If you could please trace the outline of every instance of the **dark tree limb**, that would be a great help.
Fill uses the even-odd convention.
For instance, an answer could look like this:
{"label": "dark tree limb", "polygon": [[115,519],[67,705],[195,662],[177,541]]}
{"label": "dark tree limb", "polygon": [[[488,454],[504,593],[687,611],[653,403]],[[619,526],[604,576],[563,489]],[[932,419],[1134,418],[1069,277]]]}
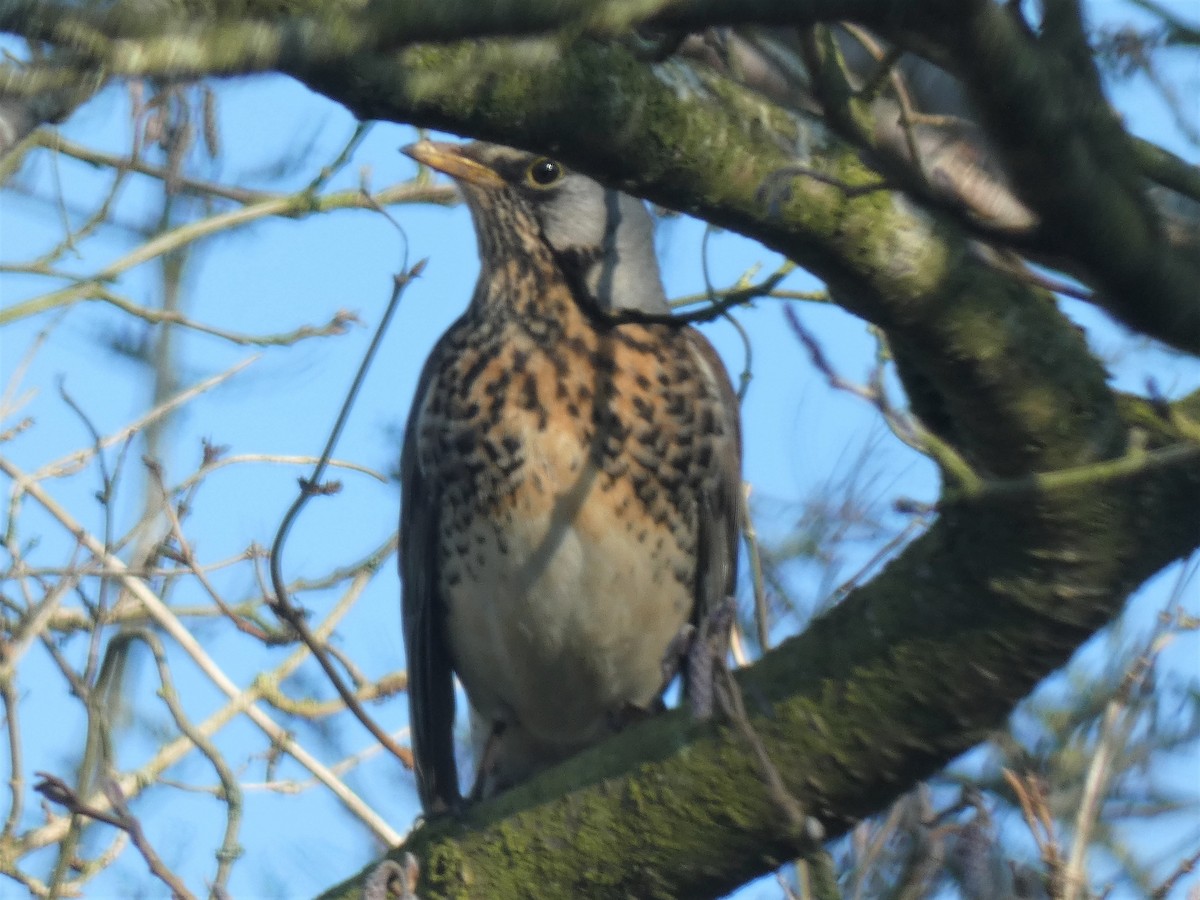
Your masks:
{"label": "dark tree limb", "polygon": [[[1116,397],[1078,331],[1057,310],[1050,294],[994,271],[950,218],[918,213],[889,192],[844,190],[876,179],[846,146],[719,79],[688,91],[612,45],[581,44],[543,68],[515,65],[504,47],[460,44],[359,61],[352,72],[309,71],[306,80],[363,115],[412,121],[542,149],[654,199],[761,239],[827,280],[839,302],[887,330],[917,413],[935,423],[984,481],[982,493],[943,505],[941,520],[870,584],[743,675],[753,725],[797,800],[836,835],[998,728],[1017,701],[1117,612],[1138,583],[1200,544],[1200,456],[1183,451],[1169,463],[1063,490],[988,493],[986,483],[1124,457],[1133,425],[1163,446],[1188,445],[1189,438],[1153,416],[1152,404]],[[678,714],[638,729],[453,822],[420,830],[404,847],[422,863],[422,889],[430,896],[522,896],[534,887],[545,896],[716,896],[788,858],[799,848],[740,738],[720,725],[697,725]],[[780,177],[804,146],[817,148],[799,163],[830,178]]]}
{"label": "dark tree limb", "polygon": [[[383,118],[421,121],[420,103],[408,103],[387,88],[408,69],[419,76],[423,67],[395,57],[393,50],[422,41],[445,41],[456,37],[546,35],[562,28],[573,34],[611,36],[643,23],[680,32],[741,23],[794,27],[843,20],[859,23],[947,67],[961,78],[990,143],[983,151],[1001,156],[1017,197],[1036,211],[1040,227],[1013,246],[1063,268],[1095,286],[1094,300],[1132,327],[1189,352],[1200,352],[1200,269],[1194,241],[1172,242],[1175,231],[1146,196],[1145,159],[1105,101],[1075,3],[1051,4],[1040,38],[1006,9],[988,0],[893,2],[858,0],[753,0],[691,0],[682,4],[624,0],[526,3],[518,6],[427,1],[363,7],[345,2],[297,3],[284,15],[274,5],[239,7],[237,17],[184,16],[165,22],[130,0],[93,11],[46,0],[0,0],[0,28],[64,48],[65,60],[24,70],[0,67],[0,96],[88,79],[89,67],[114,75],[158,74],[178,77],[279,70],[325,85],[330,96]],[[525,54],[510,57],[505,68],[525,78],[531,90],[539,90]],[[357,102],[350,95],[380,90],[391,99]],[[434,115],[450,124],[474,126],[477,117]],[[370,68],[391,69],[392,79],[370,78]],[[337,76],[354,71],[367,77],[357,85]],[[1178,170],[1172,177],[1175,184],[1194,181]],[[543,52],[561,45],[562,37],[547,40]],[[513,142],[529,129],[510,129]],[[487,70],[498,68],[494,50]],[[550,143],[536,134],[530,143]]]}
{"label": "dark tree limb", "polygon": [[[1029,497],[1001,504],[967,504],[952,510],[875,580],[738,676],[754,726],[793,797],[835,837],[999,728],[1014,704],[1115,613],[1136,584],[1200,544],[1200,459],[1143,479],[1052,497]],[[461,821],[445,820],[419,828],[403,847],[421,862],[421,897],[717,897],[794,856],[802,845],[779,812],[750,750],[732,726],[697,723],[679,710],[636,728],[512,792],[475,808]],[[1128,423],[1153,426],[1152,445],[1180,440],[1147,403],[1122,400]],[[1091,527],[1071,511],[1082,493],[1094,496],[1123,527],[1118,534]],[[329,891],[328,898],[356,896],[361,877]],[[1200,416],[1200,395],[1182,406]]]}
{"label": "dark tree limb", "polygon": [[[1194,353],[1200,353],[1200,253],[1172,248],[1156,210],[1147,198],[1138,145],[1127,133],[1103,94],[1100,79],[1079,23],[1070,16],[1056,28],[1057,41],[1031,39],[996,3],[970,4],[974,10],[943,23],[933,37],[953,72],[959,75],[1020,196],[1037,211],[1042,222],[1031,245],[1098,289],[1098,302],[1132,328]],[[1061,35],[1075,29],[1070,41]]]}

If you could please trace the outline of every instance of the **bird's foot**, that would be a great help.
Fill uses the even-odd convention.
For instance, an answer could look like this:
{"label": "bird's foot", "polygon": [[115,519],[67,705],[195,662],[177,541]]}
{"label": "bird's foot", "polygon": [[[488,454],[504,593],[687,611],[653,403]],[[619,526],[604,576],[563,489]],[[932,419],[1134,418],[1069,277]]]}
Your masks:
{"label": "bird's foot", "polygon": [[632,703],[626,703],[621,709],[608,713],[608,726],[613,733],[620,732],[626,728],[665,712],[666,706],[662,699],[661,690],[659,695],[654,698],[647,706],[642,706]]}
{"label": "bird's foot", "polygon": [[715,685],[718,667],[725,667],[736,610],[736,601],[730,596],[710,610],[701,620],[686,653],[686,679],[688,703],[693,716],[701,721],[712,717],[714,707]]}
{"label": "bird's foot", "polygon": [[714,705],[714,690],[716,667],[724,665],[736,611],[736,601],[729,597],[709,611],[700,621],[698,627],[688,623],[683,625],[668,645],[662,661],[663,680],[659,693],[660,698],[676,675],[683,674],[688,705],[696,719],[706,720],[712,716]]}
{"label": "bird's foot", "polygon": [[683,670],[696,638],[696,628],[690,623],[685,623],[671,640],[664,653],[661,665],[662,681],[656,696],[661,698],[671,683]]}
{"label": "bird's foot", "polygon": [[502,721],[495,721],[481,751],[477,763],[474,783],[466,799],[466,804],[470,805],[498,792],[495,784],[489,784],[489,779],[494,775],[497,763],[500,742],[506,727],[506,723]]}
{"label": "bird's foot", "polygon": [[414,830],[449,819],[456,820],[462,820],[469,806],[468,800],[457,793],[453,799],[435,799],[415,820],[412,826]]}

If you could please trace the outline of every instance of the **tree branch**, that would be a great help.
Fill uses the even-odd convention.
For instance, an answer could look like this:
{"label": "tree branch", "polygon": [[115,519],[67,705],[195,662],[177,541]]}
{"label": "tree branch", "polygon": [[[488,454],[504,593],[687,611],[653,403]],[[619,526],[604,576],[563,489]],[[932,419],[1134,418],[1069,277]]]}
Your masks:
{"label": "tree branch", "polygon": [[[1019,196],[1036,211],[1042,223],[1029,246],[1049,251],[1056,264],[1097,287],[1098,302],[1129,326],[1192,353],[1200,353],[1200,258],[1193,247],[1176,249],[1163,236],[1163,224],[1146,195],[1141,163],[1149,155],[1127,134],[1103,94],[1098,73],[1082,34],[1065,54],[1058,42],[1035,43],[997,3],[964,4],[961,13],[930,23],[922,38],[923,47],[932,38],[943,61],[960,77],[996,150],[1000,153]],[[1061,31],[1072,23],[1071,4],[1058,4],[1068,8]]]}
{"label": "tree branch", "polygon": [[[952,510],[871,583],[852,592],[843,603],[738,675],[754,729],[796,800],[836,836],[985,737],[1037,681],[1063,663],[1139,582],[1200,544],[1200,464],[1193,460],[1157,472],[1137,488],[1109,482],[1092,489],[1128,528],[1115,548],[1100,535],[1079,536],[1080,524],[1062,521],[1068,507],[1049,498]],[[646,723],[512,791],[469,810],[462,820],[439,820],[418,829],[392,859],[410,851],[421,863],[422,898],[527,896],[533,884],[541,896],[717,897],[792,857],[798,848],[753,757],[734,728],[725,723],[701,723],[678,711]],[[1143,401],[1123,401],[1132,426],[1154,415]],[[356,897],[365,873],[323,895],[327,898]],[[1159,423],[1151,444],[1164,446],[1181,438]]]}
{"label": "tree branch", "polygon": [[[202,18],[168,26],[130,0],[97,13],[42,0],[0,0],[0,28],[57,44],[76,54],[66,75],[58,66],[0,70],[0,95],[34,79],[59,85],[85,76],[87,61],[109,74],[208,75],[277,70],[324,83],[328,94],[361,112],[408,121],[424,120],[389,90],[407,68],[418,70],[411,59],[397,68],[393,50],[420,42],[489,35],[518,36],[565,31],[569,34],[614,35],[642,23],[683,31],[740,23],[797,26],[845,19],[872,27],[949,66],[961,77],[990,137],[1005,159],[1018,197],[1037,211],[1041,226],[1018,246],[1097,284],[1096,301],[1131,326],[1182,349],[1200,353],[1200,268],[1190,243],[1178,248],[1162,238],[1165,225],[1145,196],[1145,181],[1136,149],[1106,103],[1080,27],[1077,4],[1064,2],[1049,7],[1049,31],[1040,45],[998,4],[982,2],[963,3],[949,15],[937,0],[905,3],[858,0],[810,0],[800,4],[774,0],[697,0],[667,4],[659,0],[532,2],[517,7],[424,0],[362,10],[346,2],[325,3],[308,15],[281,16],[270,6],[216,22]],[[344,76],[357,66],[360,76],[381,65],[391,68],[393,79],[375,77],[353,86]],[[508,69],[524,69],[525,86],[542,90],[528,61],[509,58]],[[357,102],[348,93],[392,95],[392,104]],[[444,120],[469,129],[484,118],[462,114]],[[543,133],[529,141],[548,150],[553,138]],[[562,39],[542,47],[543,55],[554,54]],[[537,107],[542,99],[527,93],[526,102]]]}

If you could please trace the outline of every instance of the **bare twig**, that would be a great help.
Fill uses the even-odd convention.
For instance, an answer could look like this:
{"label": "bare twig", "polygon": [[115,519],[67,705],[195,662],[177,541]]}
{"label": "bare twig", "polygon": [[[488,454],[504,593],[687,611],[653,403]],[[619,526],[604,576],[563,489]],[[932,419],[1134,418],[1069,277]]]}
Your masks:
{"label": "bare twig", "polygon": [[240,615],[228,605],[202,570],[197,565],[194,553],[186,537],[177,511],[172,503],[162,476],[162,468],[156,461],[144,457],[143,461],[156,483],[159,494],[168,500],[162,505],[170,524],[170,530],[167,539],[174,537],[177,545],[177,558],[202,586],[207,594],[238,630],[264,642],[271,642],[273,636],[257,625]]}
{"label": "bare twig", "polygon": [[1028,829],[1038,848],[1044,868],[1048,891],[1051,897],[1060,898],[1064,887],[1064,864],[1055,831],[1053,819],[1046,799],[1045,788],[1040,779],[1031,773],[1021,776],[1004,767],[1002,775],[1016,796]]}
{"label": "bare twig", "polygon": [[[100,296],[108,283],[133,268],[210,236],[237,228],[270,216],[298,217],[338,208],[379,208],[388,203],[425,201],[444,202],[451,196],[446,189],[403,183],[371,196],[358,189],[313,197],[306,192],[269,199],[182,225],[147,241],[94,274],[73,285],[0,309],[0,326],[26,317]],[[12,267],[0,266],[0,273]]]}
{"label": "bare twig", "polygon": [[20,712],[17,694],[12,677],[2,676],[0,680],[0,699],[3,703],[4,716],[9,754],[9,773],[8,784],[12,797],[10,811],[3,826],[2,837],[5,841],[10,840],[15,833],[23,811],[23,793],[24,789],[23,756],[20,729]]}
{"label": "bare twig", "polygon": [[752,487],[748,481],[742,484],[742,531],[749,558],[754,599],[756,633],[761,653],[765,653],[770,647],[770,632],[769,609],[764,582],[763,567],[757,532],[750,511],[750,498]]}
{"label": "bare twig", "polygon": [[1177,868],[1148,895],[1154,900],[1166,900],[1172,890],[1181,879],[1192,872],[1200,862],[1200,849],[1179,862]]}
{"label": "bare twig", "polygon": [[[96,494],[103,510],[103,540],[106,551],[111,551],[113,535],[113,499],[120,468],[110,474],[107,461],[102,450],[102,437],[88,415],[67,392],[63,380],[59,378],[59,395],[76,414],[91,436],[93,449],[101,479],[101,490]],[[90,682],[95,675],[108,605],[109,579],[101,576],[97,602],[93,614],[94,625],[90,637],[87,659],[82,677],[84,682]],[[124,460],[123,451],[118,458]],[[123,446],[128,447],[128,441]]]}
{"label": "bare twig", "polygon": [[426,261],[421,260],[410,269],[404,269],[395,279],[392,295],[343,404],[325,447],[310,478],[302,480],[300,494],[285,515],[275,538],[270,555],[270,568],[274,597],[271,607],[281,620],[293,628],[313,654],[347,707],[378,741],[409,768],[413,765],[411,750],[396,743],[363,708],[351,687],[347,685],[331,659],[326,647],[313,635],[307,624],[304,612],[292,603],[282,575],[282,552],[291,527],[309,498],[322,490],[321,477],[347,419],[351,408],[392,316],[406,287],[422,272]]}
{"label": "bare twig", "polygon": [[[319,786],[320,782],[315,778],[302,781],[294,779],[242,784],[245,791],[269,791],[284,794],[298,794],[315,787]],[[361,764],[383,752],[384,748],[378,742],[373,742],[363,750],[346,757],[331,765],[331,770],[339,774],[343,774],[352,770]],[[406,725],[392,734],[393,739],[399,740],[408,737],[409,731]],[[339,709],[345,708],[339,704]]]}
{"label": "bare twig", "polygon": [[99,558],[105,566],[119,570],[121,583],[128,592],[141,602],[158,625],[175,640],[219,689],[235,702],[235,712],[243,712],[276,743],[323,782],[343,803],[382,839],[391,845],[399,842],[400,835],[321,763],[293,739],[290,734],[254,704],[255,696],[239,689],[207,653],[196,638],[179,620],[175,613],[141,581],[129,575],[122,560],[106,554],[102,544],[79,524],[29,476],[4,457],[0,456],[0,469],[16,483],[15,489],[26,492],[66,528],[78,538],[83,546]]}
{"label": "bare twig", "polygon": [[77,471],[100,450],[125,441],[151,423],[161,419],[200,395],[220,385],[257,361],[260,355],[253,355],[231,366],[225,370],[182,391],[147,412],[134,421],[103,438],[98,444],[74,452],[44,465],[27,478],[37,480]]}
{"label": "bare twig", "polygon": [[[146,162],[136,154],[127,157],[105,153],[67,139],[58,130],[42,129],[34,134],[36,144],[47,149],[92,165],[111,168],[121,172],[134,172],[165,181],[172,177],[172,173],[163,168]],[[250,190],[192,178],[182,175],[174,175],[177,188],[200,195],[223,198],[243,205],[262,201],[276,195],[267,192]]]}
{"label": "bare twig", "polygon": [[159,693],[181,733],[190,740],[211,763],[221,784],[221,799],[227,806],[225,834],[221,845],[216,852],[218,867],[213,882],[214,891],[220,891],[229,880],[233,864],[241,852],[237,840],[242,817],[243,804],[241,788],[229,765],[211,740],[190,721],[179,702],[162,643],[156,634],[147,630],[126,633],[128,637],[140,640],[150,649],[155,659],[161,686]]}
{"label": "bare twig", "polygon": [[33,789],[52,802],[65,807],[74,815],[88,818],[105,823],[127,832],[154,875],[167,885],[174,900],[196,900],[176,875],[167,868],[144,835],[139,821],[129,812],[123,795],[114,781],[106,785],[106,793],[115,812],[110,813],[91,806],[82,801],[65,781],[47,772],[36,772],[42,780]]}

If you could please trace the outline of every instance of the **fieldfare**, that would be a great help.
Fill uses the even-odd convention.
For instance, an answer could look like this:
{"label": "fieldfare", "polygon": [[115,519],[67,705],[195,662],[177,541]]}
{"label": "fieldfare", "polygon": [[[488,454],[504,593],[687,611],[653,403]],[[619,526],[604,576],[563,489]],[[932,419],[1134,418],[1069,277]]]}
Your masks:
{"label": "fieldfare", "polygon": [[641,200],[610,190],[548,158],[486,143],[460,145],[423,141],[403,149],[409,156],[456,179],[473,214],[482,271],[468,309],[439,340],[424,368],[409,417],[402,458],[401,568],[411,730],[420,800],[429,814],[460,803],[454,741],[454,674],[460,678],[471,707],[477,796],[492,794],[605,738],[637,711],[661,704],[665,658],[676,637],[731,595],[736,573],[740,482],[739,408],[727,372],[708,341],[690,326],[671,322],[653,248],[651,220]]}

